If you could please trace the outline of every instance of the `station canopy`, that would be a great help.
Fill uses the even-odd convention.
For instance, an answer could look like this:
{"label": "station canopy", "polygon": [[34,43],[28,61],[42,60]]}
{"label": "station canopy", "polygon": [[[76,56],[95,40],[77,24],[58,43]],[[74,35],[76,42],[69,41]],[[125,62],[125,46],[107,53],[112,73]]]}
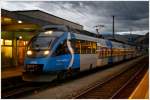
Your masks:
{"label": "station canopy", "polygon": [[42,27],[46,25],[52,25],[54,24],[61,25],[59,24],[64,25],[71,27],[75,29],[82,30],[83,28],[83,26],[79,24],[63,19],[58,17],[39,10],[35,10],[19,11],[9,11],[2,9],[1,11],[2,15],[2,19],[1,17],[2,23],[2,31],[18,31],[22,30],[26,31],[37,30],[37,29]]}

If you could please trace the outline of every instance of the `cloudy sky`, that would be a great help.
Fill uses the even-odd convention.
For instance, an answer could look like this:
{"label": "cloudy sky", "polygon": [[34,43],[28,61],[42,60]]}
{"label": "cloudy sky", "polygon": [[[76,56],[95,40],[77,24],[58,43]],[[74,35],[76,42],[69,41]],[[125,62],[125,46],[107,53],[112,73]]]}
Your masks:
{"label": "cloudy sky", "polygon": [[94,26],[99,25],[104,25],[105,27],[100,30],[102,34],[111,33],[112,33],[112,17],[114,14],[115,18],[115,32],[120,34],[124,34],[129,33],[129,30],[132,30],[132,34],[143,34],[149,31],[149,6],[148,1],[69,1],[64,2],[62,1],[41,1],[43,2],[37,1],[3,1],[1,5],[2,8],[8,10],[12,11],[17,10],[41,10],[49,13],[62,18],[75,22],[84,26],[84,29],[92,32],[96,32]]}

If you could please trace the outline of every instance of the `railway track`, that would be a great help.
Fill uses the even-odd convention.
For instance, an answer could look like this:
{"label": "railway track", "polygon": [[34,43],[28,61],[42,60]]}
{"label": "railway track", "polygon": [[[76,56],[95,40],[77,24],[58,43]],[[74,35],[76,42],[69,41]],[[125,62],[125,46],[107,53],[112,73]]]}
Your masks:
{"label": "railway track", "polygon": [[20,78],[14,82],[14,81],[8,83],[11,84],[15,84],[17,85],[7,87],[7,86],[2,87],[2,97],[3,99],[7,98],[5,99],[12,98],[10,99],[15,98],[20,98],[26,95],[30,95],[36,93],[37,93],[43,90],[50,89],[52,87],[58,86],[59,85],[64,84],[73,80],[81,78],[99,71],[107,69],[109,66],[109,65],[104,67],[96,69],[95,69],[91,71],[87,71],[79,74],[77,77],[70,79],[61,80],[57,81],[59,80],[54,80],[51,82],[33,83],[35,82],[25,82],[20,79]]}
{"label": "railway track", "polygon": [[[112,99],[121,98],[125,98],[127,99],[129,95],[130,95],[134,88],[133,87],[134,85],[135,88],[136,86],[135,81],[132,80],[136,80],[137,82],[136,81],[137,85],[138,83],[137,79],[136,78],[138,77],[139,82],[140,80],[148,68],[148,62],[147,58],[145,58],[140,61],[141,62],[135,63],[137,64],[133,66],[135,67],[131,67],[124,72],[122,73],[120,73],[116,76],[114,76],[111,78],[102,83],[98,83],[94,86],[89,87],[88,89],[79,94],[72,98],[79,99],[103,99],[114,98]],[[131,82],[132,82],[132,89],[128,89],[131,88],[131,86],[129,87],[128,87]],[[125,88],[127,92],[125,94]],[[145,64],[145,60],[147,60],[146,62]],[[139,76],[140,74],[140,78]]]}
{"label": "railway track", "polygon": [[146,66],[147,68],[147,64],[144,64],[142,68],[137,71],[125,84],[113,94],[111,98],[114,99],[127,99],[127,97],[129,97],[138,84],[141,80],[145,74],[147,70]]}

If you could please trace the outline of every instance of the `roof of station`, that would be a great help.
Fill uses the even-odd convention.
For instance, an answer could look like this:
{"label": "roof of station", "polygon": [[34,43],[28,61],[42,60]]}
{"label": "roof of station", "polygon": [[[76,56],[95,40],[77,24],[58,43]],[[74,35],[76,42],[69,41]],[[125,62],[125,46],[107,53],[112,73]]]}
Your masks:
{"label": "roof of station", "polygon": [[[53,24],[58,24],[65,25],[71,27],[75,29],[82,30],[83,28],[83,26],[79,24],[69,21],[65,19],[63,19],[61,18],[47,13],[39,10],[34,10],[18,11],[10,11],[2,9],[1,8],[1,13],[2,17],[5,17],[10,18],[14,20],[15,18],[16,22],[18,20],[20,20],[27,23],[35,24],[41,26],[43,26]],[[4,22],[3,23],[4,25]]]}

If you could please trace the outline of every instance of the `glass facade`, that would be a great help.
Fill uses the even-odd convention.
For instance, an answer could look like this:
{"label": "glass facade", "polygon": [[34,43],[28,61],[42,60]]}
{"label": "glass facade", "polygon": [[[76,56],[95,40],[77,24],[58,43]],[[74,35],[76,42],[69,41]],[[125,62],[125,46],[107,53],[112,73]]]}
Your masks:
{"label": "glass facade", "polygon": [[13,64],[12,53],[12,40],[7,40],[1,39],[1,61],[2,67],[8,66]]}
{"label": "glass facade", "polygon": [[[27,34],[29,33],[25,33],[21,34],[19,31],[19,33],[15,32],[17,33],[2,32],[1,47],[1,64],[2,68],[9,67],[11,67],[19,65],[23,65],[25,56],[26,48],[26,46],[29,40],[32,36],[32,35]],[[24,38],[20,39],[15,38],[19,36],[21,36]],[[28,37],[25,35],[29,35]]]}

